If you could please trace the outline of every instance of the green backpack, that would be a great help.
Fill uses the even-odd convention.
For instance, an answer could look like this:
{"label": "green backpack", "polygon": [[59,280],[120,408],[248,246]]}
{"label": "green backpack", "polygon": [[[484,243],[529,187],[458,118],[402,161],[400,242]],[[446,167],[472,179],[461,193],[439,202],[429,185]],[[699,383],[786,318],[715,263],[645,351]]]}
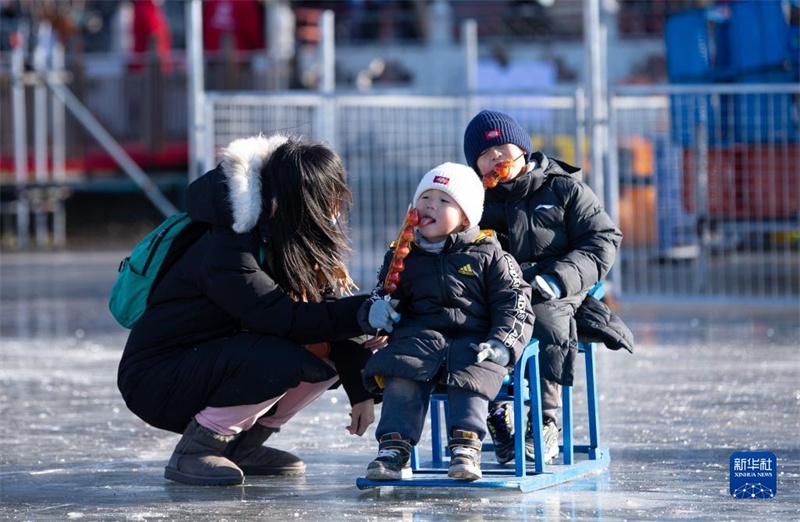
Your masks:
{"label": "green backpack", "polygon": [[209,227],[205,224],[195,222],[184,212],[171,215],[167,218],[136,245],[129,256],[123,259],[119,266],[118,273],[110,294],[109,307],[111,313],[120,325],[131,329],[145,311],[151,293],[169,269]]}

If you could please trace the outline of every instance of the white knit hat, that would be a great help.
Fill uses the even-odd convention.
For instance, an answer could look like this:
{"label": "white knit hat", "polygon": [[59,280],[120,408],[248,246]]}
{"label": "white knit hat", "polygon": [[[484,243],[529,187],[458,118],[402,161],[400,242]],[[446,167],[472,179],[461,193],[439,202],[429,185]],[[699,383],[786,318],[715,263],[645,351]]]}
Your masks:
{"label": "white knit hat", "polygon": [[417,188],[413,199],[414,205],[423,192],[428,190],[435,189],[445,193],[452,197],[461,208],[469,221],[470,227],[478,225],[482,216],[485,192],[481,181],[472,169],[466,165],[449,162],[439,165],[424,175]]}

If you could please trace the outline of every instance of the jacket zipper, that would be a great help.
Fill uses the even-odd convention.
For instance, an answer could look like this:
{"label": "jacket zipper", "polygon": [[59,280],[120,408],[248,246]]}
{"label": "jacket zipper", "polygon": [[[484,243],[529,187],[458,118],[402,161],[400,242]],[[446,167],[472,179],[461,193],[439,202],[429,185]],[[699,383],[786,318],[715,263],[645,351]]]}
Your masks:
{"label": "jacket zipper", "polygon": [[158,246],[164,238],[165,235],[175,226],[186,219],[190,219],[188,215],[185,214],[178,219],[177,219],[167,227],[154,236],[148,246],[149,253],[142,270],[142,275],[146,275],[148,269],[154,256]]}

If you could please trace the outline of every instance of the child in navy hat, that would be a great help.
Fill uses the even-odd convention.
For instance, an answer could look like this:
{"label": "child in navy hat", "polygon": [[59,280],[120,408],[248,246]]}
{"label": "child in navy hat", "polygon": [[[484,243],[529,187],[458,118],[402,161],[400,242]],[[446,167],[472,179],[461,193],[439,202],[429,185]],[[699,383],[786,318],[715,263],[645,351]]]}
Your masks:
{"label": "child in navy hat", "polygon": [[[501,112],[485,110],[478,113],[469,123],[464,133],[464,152],[468,165],[482,178],[487,189],[481,227],[495,230],[501,245],[521,264],[524,279],[531,283],[534,314],[536,318],[533,337],[539,341],[542,378],[541,382],[544,429],[544,453],[546,461],[552,461],[559,452],[557,414],[561,404],[560,385],[570,386],[573,382],[574,361],[577,353],[577,328],[574,316],[592,286],[607,275],[615,259],[622,235],[593,192],[583,181],[580,169],[533,151],[530,136],[514,118]],[[513,425],[507,404],[490,404],[488,425],[494,444],[498,463],[514,460]],[[525,447],[526,457],[533,459],[533,444],[529,419]]]}
{"label": "child in navy hat", "polygon": [[464,134],[464,150],[468,166],[475,169],[478,158],[490,147],[502,147],[507,144],[516,146],[514,159],[519,158],[523,164],[528,162],[533,152],[531,139],[529,135],[514,118],[504,113],[488,110],[483,110],[476,115],[469,124]]}
{"label": "child in navy hat", "polygon": [[[472,170],[465,165],[445,163],[429,171],[419,183],[414,198],[414,208],[406,219],[410,227],[388,251],[372,299],[363,305],[358,317],[366,332],[375,333],[379,329],[390,333],[388,344],[373,355],[364,372],[366,388],[374,391],[383,390],[383,403],[375,437],[379,440],[379,455],[368,465],[366,477],[372,480],[395,480],[411,477],[409,463],[411,448],[420,441],[431,393],[438,384],[447,386],[449,405],[447,423],[451,458],[448,476],[463,480],[476,480],[482,477],[480,466],[481,444],[487,432],[485,417],[489,402],[499,392],[503,380],[530,339],[533,322],[530,306],[530,287],[520,276],[520,268],[514,259],[502,250],[493,235],[477,228],[483,209],[484,189]],[[385,300],[387,279],[392,282],[391,301]],[[399,273],[392,270],[398,260],[404,265]]]}

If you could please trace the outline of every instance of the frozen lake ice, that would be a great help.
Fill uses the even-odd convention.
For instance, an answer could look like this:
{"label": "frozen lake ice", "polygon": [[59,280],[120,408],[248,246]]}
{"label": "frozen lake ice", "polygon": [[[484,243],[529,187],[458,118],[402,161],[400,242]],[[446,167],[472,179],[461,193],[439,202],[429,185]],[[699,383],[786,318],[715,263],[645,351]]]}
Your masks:
{"label": "frozen lake ice", "polygon": [[[191,487],[164,480],[163,469],[179,436],[149,427],[127,411],[116,387],[116,368],[127,333],[107,313],[107,295],[123,252],[2,253],[0,265],[0,517],[11,520],[440,520],[494,521],[545,520],[800,520],[800,308],[747,308],[728,303],[697,305],[688,303],[620,302],[619,311],[636,335],[636,354],[597,349],[601,439],[611,452],[611,467],[596,476],[529,493],[498,490],[389,488],[358,490],[354,483],[375,455],[374,425],[363,438],[349,435],[345,429],[349,407],[342,391],[330,391],[299,415],[269,442],[303,456],[309,467],[304,478],[249,478],[242,487]],[[771,451],[778,458],[778,491],[773,499],[734,499],[729,494],[729,457],[736,451]],[[585,436],[583,382],[575,387],[576,439]]]}

